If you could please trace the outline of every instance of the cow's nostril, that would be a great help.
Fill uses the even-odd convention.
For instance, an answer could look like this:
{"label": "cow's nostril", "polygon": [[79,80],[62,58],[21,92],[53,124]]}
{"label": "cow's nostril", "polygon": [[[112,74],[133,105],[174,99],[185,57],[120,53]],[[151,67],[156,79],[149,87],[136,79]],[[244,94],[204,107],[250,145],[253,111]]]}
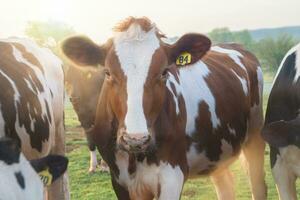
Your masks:
{"label": "cow's nostril", "polygon": [[126,133],[121,136],[121,145],[126,149],[129,151],[136,152],[140,152],[144,150],[148,147],[151,140],[151,136],[148,134],[130,134]]}

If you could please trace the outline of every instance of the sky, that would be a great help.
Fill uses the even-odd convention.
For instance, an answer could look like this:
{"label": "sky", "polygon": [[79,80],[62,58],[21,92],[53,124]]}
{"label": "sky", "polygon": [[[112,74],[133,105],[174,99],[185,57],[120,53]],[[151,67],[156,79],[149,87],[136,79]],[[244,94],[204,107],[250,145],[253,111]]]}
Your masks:
{"label": "sky", "polygon": [[129,16],[147,16],[157,25],[159,29],[170,37],[181,35],[187,32],[197,32],[206,33],[217,27],[228,27],[232,30],[236,30],[277,27],[286,26],[300,25],[300,0],[204,0],[118,0],[20,0],[0,0],[0,38],[11,36],[23,36],[27,21],[61,21],[73,27],[78,33],[87,35],[98,41],[103,41],[111,35],[111,28],[119,21]]}

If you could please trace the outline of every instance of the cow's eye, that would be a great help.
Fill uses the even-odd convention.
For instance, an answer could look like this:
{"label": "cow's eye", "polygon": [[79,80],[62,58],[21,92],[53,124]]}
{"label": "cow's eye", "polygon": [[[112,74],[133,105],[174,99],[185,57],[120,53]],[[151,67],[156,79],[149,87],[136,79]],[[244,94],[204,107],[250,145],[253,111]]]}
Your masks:
{"label": "cow's eye", "polygon": [[112,76],[111,75],[109,70],[108,69],[104,69],[105,75],[108,77]]}
{"label": "cow's eye", "polygon": [[164,80],[166,80],[168,78],[168,74],[169,70],[168,69],[164,69],[161,75],[161,79]]}

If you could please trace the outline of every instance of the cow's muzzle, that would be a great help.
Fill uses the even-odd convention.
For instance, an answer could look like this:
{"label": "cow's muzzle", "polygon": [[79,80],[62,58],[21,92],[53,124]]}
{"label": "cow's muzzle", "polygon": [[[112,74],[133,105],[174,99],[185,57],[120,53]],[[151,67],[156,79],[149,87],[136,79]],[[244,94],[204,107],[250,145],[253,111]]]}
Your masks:
{"label": "cow's muzzle", "polygon": [[122,149],[132,153],[139,153],[147,151],[147,150],[151,143],[151,135],[148,133],[139,133],[131,134],[124,132],[123,132],[120,137],[119,140],[119,144],[121,148]]}

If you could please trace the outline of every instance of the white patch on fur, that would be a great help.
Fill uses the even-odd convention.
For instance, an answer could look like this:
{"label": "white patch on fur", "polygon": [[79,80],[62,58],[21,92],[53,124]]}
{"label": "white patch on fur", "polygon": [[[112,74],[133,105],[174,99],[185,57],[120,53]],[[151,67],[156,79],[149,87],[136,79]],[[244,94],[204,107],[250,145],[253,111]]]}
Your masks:
{"label": "white patch on fur", "polygon": [[239,80],[241,84],[245,95],[247,96],[248,94],[248,88],[247,81],[243,78],[238,75],[232,68],[231,70],[234,74]]}
{"label": "white patch on fur", "polygon": [[234,128],[233,130],[228,123],[227,126],[227,127],[229,131],[229,133],[235,136],[236,136],[236,132]]}
{"label": "white patch on fur", "polygon": [[154,28],[148,32],[144,32],[139,25],[133,23],[126,32],[118,33],[114,39],[114,43],[117,55],[119,59],[121,67],[123,71],[127,78],[127,112],[125,118],[125,123],[128,133],[148,133],[147,125],[143,109],[143,102],[144,84],[146,80],[151,62],[153,54],[159,47],[159,41],[155,33],[156,29]]}
{"label": "white patch on fur", "polygon": [[92,172],[90,171],[95,171],[97,166],[97,150],[93,150],[95,151],[90,151],[90,167],[89,171]]}
{"label": "white patch on fur", "polygon": [[295,66],[296,72],[294,80],[294,82],[297,82],[298,78],[299,80],[300,72],[300,45],[299,43],[297,47],[295,47],[296,49],[296,64]]}
{"label": "white patch on fur", "polygon": [[[138,199],[142,197],[145,188],[151,190],[157,197],[158,193],[158,186],[161,185],[161,194],[159,199],[179,199],[184,180],[183,174],[179,166],[172,167],[169,163],[166,163],[161,161],[158,165],[154,164],[148,165],[146,158],[142,163],[137,161],[136,170],[133,175],[129,175],[128,170],[129,160],[128,153],[120,151],[116,154],[116,163],[120,171],[119,178],[117,179],[120,184],[127,187],[129,192],[135,195]],[[172,191],[172,193],[169,192]]]}
{"label": "white patch on fur", "polygon": [[232,157],[233,153],[233,149],[231,144],[230,144],[224,139],[222,139],[221,142],[221,147],[222,153],[220,157],[220,160],[225,160]]}
{"label": "white patch on fur", "polygon": [[205,152],[203,152],[199,153],[196,148],[196,144],[194,142],[192,145],[191,144],[187,153],[187,160],[189,168],[189,177],[195,177],[199,176],[199,172],[209,169],[209,166],[214,164],[215,162],[210,161],[205,154]]}
{"label": "white patch on fur", "polygon": [[0,138],[5,136],[5,123],[2,113],[2,106],[0,103]]}
{"label": "white patch on fur", "polygon": [[161,161],[160,166],[160,179],[159,177],[161,188],[161,193],[159,199],[160,200],[171,200],[180,199],[180,195],[183,187],[184,180],[184,176],[179,166],[175,166],[174,169],[170,164],[162,163]]}
{"label": "white patch on fur", "polygon": [[[247,123],[247,133],[250,133],[254,131],[260,131],[260,130],[263,126],[264,121],[263,114],[262,104],[263,102],[263,85],[264,83],[262,70],[259,66],[256,71],[257,73],[258,84],[257,84],[259,95],[259,100],[258,104],[254,104],[254,106],[250,108],[250,115],[249,119]],[[245,141],[247,141],[248,137],[249,134],[246,134],[246,138]]]}
{"label": "white patch on fur", "polygon": [[281,155],[277,155],[276,162],[273,168],[272,167],[272,171],[276,184],[277,188],[279,192],[279,196],[283,199],[296,199],[296,193],[293,191],[297,191],[296,190],[293,185],[295,176],[299,177],[300,175],[300,159],[299,161],[300,153],[300,149],[294,145],[290,145],[282,148],[279,148],[280,154]]}
{"label": "white patch on fur", "polygon": [[284,147],[279,149],[281,156],[285,163],[291,171],[299,177],[300,177],[300,159],[299,161],[300,155],[300,151],[299,147],[292,145],[288,145],[290,146]]}
{"label": "white patch on fur", "polygon": [[263,91],[264,81],[263,74],[262,70],[260,66],[258,66],[256,71],[257,73],[258,84],[259,94],[260,103],[262,103]]}
{"label": "white patch on fur", "polygon": [[181,91],[182,90],[180,85],[176,80],[174,76],[170,73],[169,72],[169,76],[168,80],[170,81],[167,81],[166,85],[169,90],[171,93],[173,97],[173,99],[175,103],[176,114],[178,115],[179,113],[179,108],[178,97],[173,91],[172,86],[171,88],[171,83],[173,83],[174,84],[176,92],[177,94],[178,92],[178,90],[176,88],[180,88],[179,91]]}
{"label": "white patch on fur", "polygon": [[[4,162],[0,160],[0,188],[1,200],[19,200],[21,199],[26,200],[39,199],[43,199],[43,185],[38,175],[33,169],[30,164],[21,153],[19,163],[15,163],[11,165],[8,165]],[[23,173],[22,174],[25,182],[25,187],[23,190],[18,183],[15,174],[19,172]]]}
{"label": "white patch on fur", "polygon": [[[213,128],[217,128],[220,124],[220,120],[216,113],[216,104],[215,99],[206,82],[205,78],[211,73],[206,64],[201,61],[199,61],[187,67],[180,68],[178,78],[179,78],[180,86],[175,79],[169,78],[167,82],[172,82],[176,86],[176,90],[178,95],[182,94],[184,98],[187,115],[186,132],[190,136],[195,130],[195,120],[199,114],[198,112],[199,108],[199,104],[203,101],[208,104],[209,110],[211,114],[211,120]],[[172,89],[168,88],[171,93]]]}
{"label": "white patch on fur", "polygon": [[241,61],[240,57],[243,57],[243,55],[239,52],[235,50],[227,49],[217,46],[213,46],[212,48],[211,46],[211,51],[213,51],[221,53],[228,54],[229,57],[237,64],[243,69],[247,72],[246,68],[242,62]]}

